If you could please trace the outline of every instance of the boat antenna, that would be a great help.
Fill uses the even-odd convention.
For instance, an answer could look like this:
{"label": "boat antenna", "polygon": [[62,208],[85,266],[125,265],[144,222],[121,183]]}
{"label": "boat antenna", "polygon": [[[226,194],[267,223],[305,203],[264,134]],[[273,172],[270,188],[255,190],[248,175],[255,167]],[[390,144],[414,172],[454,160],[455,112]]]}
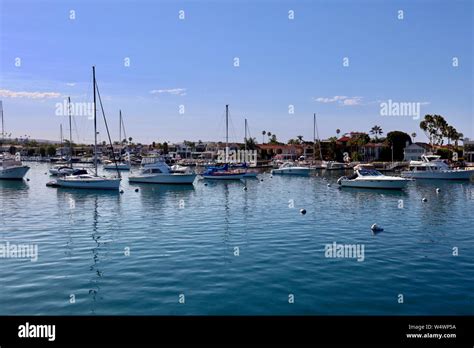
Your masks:
{"label": "boat antenna", "polygon": [[[71,106],[70,97],[68,97],[68,107],[69,125],[69,131],[70,135],[69,146],[70,147],[69,156],[70,167],[72,168],[73,167],[72,164],[73,149],[72,140],[72,131],[71,112]],[[61,125],[61,129],[62,131],[62,127]]]}
{"label": "boat antenna", "polygon": [[110,146],[111,146],[112,151],[112,155],[113,161],[115,165],[116,170],[119,178],[121,178],[121,176],[115,156],[114,150],[110,134],[108,126],[104,109],[99,90],[98,86],[96,83],[97,94],[98,96],[101,109],[105,125]]}

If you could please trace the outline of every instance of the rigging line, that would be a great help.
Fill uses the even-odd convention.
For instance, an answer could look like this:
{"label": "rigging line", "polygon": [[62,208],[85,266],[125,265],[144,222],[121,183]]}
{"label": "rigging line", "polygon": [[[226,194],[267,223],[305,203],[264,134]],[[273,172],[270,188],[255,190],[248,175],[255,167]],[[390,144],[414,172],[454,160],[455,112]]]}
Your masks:
{"label": "rigging line", "polygon": [[104,121],[108,137],[111,148],[113,161],[115,165],[119,179],[121,176],[120,172],[118,168],[117,162],[115,158],[115,154],[113,146],[110,135],[109,129],[106,118],[102,102],[100,94],[99,89],[97,82],[96,83],[97,93],[99,100]]}

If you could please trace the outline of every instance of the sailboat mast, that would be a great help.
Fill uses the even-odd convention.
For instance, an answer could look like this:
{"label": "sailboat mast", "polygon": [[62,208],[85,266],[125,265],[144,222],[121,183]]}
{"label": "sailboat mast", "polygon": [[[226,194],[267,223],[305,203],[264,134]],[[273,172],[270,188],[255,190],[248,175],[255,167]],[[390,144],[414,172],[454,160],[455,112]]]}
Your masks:
{"label": "sailboat mast", "polygon": [[245,135],[244,139],[245,145],[245,151],[247,151],[247,120],[245,117]]}
{"label": "sailboat mast", "polygon": [[94,158],[95,176],[98,176],[97,159],[97,127],[96,106],[96,87],[95,70],[95,66],[92,67],[93,73],[93,103],[94,123]]}
{"label": "sailboat mast", "polygon": [[68,97],[68,107],[69,125],[69,139],[69,160],[71,168],[72,168],[72,158],[73,154],[72,137],[72,127],[71,116],[71,112],[70,97]]}
{"label": "sailboat mast", "polygon": [[60,124],[60,142],[62,148],[63,146],[63,131],[62,124]]}
{"label": "sailboat mast", "polygon": [[226,105],[226,142],[225,157],[225,161],[227,164],[228,158],[228,105]]}
{"label": "sailboat mast", "polygon": [[316,115],[314,112],[313,117],[313,161],[315,161],[316,151]]}
{"label": "sailboat mast", "polygon": [[122,129],[122,117],[121,110],[119,110],[119,142],[122,143],[121,131]]}
{"label": "sailboat mast", "polygon": [[4,122],[3,109],[3,105],[1,100],[0,102],[0,109],[1,115],[2,131],[2,143],[3,143],[5,135],[4,126]]}
{"label": "sailboat mast", "polygon": [[315,128],[318,140],[318,144],[320,157],[321,161],[323,160],[322,153],[321,145],[319,137],[319,133],[316,120],[316,115],[314,112],[314,120]]}

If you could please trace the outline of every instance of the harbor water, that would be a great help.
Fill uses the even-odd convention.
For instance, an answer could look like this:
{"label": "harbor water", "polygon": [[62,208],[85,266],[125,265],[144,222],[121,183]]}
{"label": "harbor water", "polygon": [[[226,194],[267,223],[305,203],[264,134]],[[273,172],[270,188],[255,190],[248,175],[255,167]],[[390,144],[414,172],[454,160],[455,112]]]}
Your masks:
{"label": "harbor water", "polygon": [[[0,257],[0,315],[347,315],[474,315],[474,184],[470,182],[412,181],[404,191],[339,188],[336,182],[341,173],[316,173],[308,177],[271,176],[268,172],[246,182],[208,182],[199,179],[190,187],[127,183],[128,173],[123,173],[122,187],[123,193],[52,188],[45,185],[51,178],[46,174],[50,166],[44,163],[29,163],[28,181],[0,181],[0,243],[37,245],[37,260],[14,257]],[[335,244],[363,246],[361,257],[328,257],[327,246]],[[382,232],[375,234],[370,229],[375,222],[382,227]]]}

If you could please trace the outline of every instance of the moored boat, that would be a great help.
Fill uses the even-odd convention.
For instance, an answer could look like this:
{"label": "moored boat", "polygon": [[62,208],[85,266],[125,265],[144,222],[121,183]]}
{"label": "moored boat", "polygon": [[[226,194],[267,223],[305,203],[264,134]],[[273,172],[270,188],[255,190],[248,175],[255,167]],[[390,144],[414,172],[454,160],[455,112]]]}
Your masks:
{"label": "moored boat", "polygon": [[292,162],[285,162],[278,169],[274,169],[270,172],[273,174],[288,175],[296,175],[305,176],[310,174],[311,169],[307,167],[299,166],[295,164]]}
{"label": "moored boat", "polygon": [[187,169],[186,173],[181,167],[181,171],[173,171],[170,166],[168,166],[164,160],[158,158],[154,162],[147,158],[144,158],[145,161],[139,174],[135,175],[130,175],[129,182],[134,183],[143,183],[166,184],[185,184],[192,185],[197,175],[188,169]]}
{"label": "moored boat", "polygon": [[405,171],[402,171],[401,175],[406,178],[421,179],[430,179],[453,180],[470,180],[474,175],[474,169],[452,169],[437,155],[421,155],[421,161],[410,161],[409,170]]}
{"label": "moored boat", "polygon": [[0,179],[18,180],[22,180],[30,168],[29,166],[23,165],[20,159],[19,154],[17,154],[15,159],[6,158],[4,159],[0,159]]}
{"label": "moored boat", "polygon": [[342,187],[364,188],[383,189],[401,189],[405,188],[407,184],[410,180],[404,178],[393,176],[387,176],[374,169],[373,165],[363,165],[361,164],[354,167],[354,174],[348,177],[344,176],[338,179],[338,184]]}

